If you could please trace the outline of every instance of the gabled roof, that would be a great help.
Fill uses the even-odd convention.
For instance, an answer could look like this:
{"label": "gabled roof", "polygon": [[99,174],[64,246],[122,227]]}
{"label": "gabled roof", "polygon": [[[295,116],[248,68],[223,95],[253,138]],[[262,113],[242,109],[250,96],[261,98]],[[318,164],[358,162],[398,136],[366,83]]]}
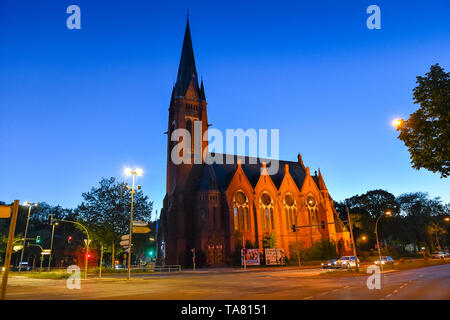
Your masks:
{"label": "gabled roof", "polygon": [[[226,190],[238,167],[238,159],[241,159],[241,167],[253,188],[255,187],[261,175],[261,171],[264,161],[268,164],[276,160],[272,159],[258,158],[253,157],[219,154],[215,153],[213,157],[223,157],[223,164],[214,163],[212,164],[204,164],[204,171],[208,168],[212,168],[214,172],[219,190],[224,191]],[[277,189],[280,187],[285,175],[284,168],[285,170],[285,164],[289,164],[289,172],[294,181],[299,189],[302,187],[306,174],[304,167],[298,163],[299,162],[279,160],[279,164],[278,171],[274,174],[270,176]],[[233,164],[225,164],[226,156],[233,158]]]}

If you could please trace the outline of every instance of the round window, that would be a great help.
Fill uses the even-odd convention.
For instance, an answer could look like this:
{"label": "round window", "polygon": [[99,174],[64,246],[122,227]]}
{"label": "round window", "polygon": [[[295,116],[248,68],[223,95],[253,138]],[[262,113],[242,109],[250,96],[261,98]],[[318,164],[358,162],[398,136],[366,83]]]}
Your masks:
{"label": "round window", "polygon": [[235,196],[235,200],[238,204],[243,205],[246,201],[247,198],[246,197],[244,193],[240,191],[239,191],[237,192],[236,192]]}
{"label": "round window", "polygon": [[312,207],[316,205],[316,201],[314,197],[312,195],[308,195],[306,199],[308,205]]}
{"label": "round window", "polygon": [[271,203],[271,198],[268,193],[263,193],[261,196],[261,202],[266,206],[270,205]]}
{"label": "round window", "polygon": [[292,195],[290,194],[286,194],[285,198],[285,202],[287,206],[293,206],[294,204],[294,199]]}

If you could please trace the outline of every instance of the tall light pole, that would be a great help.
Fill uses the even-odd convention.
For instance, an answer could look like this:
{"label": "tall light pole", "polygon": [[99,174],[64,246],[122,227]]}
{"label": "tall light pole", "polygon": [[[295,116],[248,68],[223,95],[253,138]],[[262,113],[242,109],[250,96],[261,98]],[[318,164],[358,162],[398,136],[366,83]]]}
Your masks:
{"label": "tall light pole", "polygon": [[60,223],[56,222],[53,222],[53,216],[51,216],[52,232],[51,241],[51,245],[49,257],[48,266],[47,270],[50,271],[51,261],[52,256],[53,252],[53,244],[54,234],[55,226],[56,226]]}
{"label": "tall light pole", "polygon": [[[128,271],[127,280],[130,280],[131,276],[131,256],[132,242],[133,220],[133,206],[135,190],[135,182],[136,176],[141,176],[143,172],[142,169],[137,168],[133,170],[129,168],[125,168],[125,174],[129,176],[130,175],[134,176],[133,177],[132,181],[131,194],[131,200],[130,221],[129,239],[128,258]],[[127,188],[131,188],[128,185]],[[137,187],[140,189],[140,186]]]}
{"label": "tall light pole", "polygon": [[389,216],[393,213],[391,211],[387,211],[383,213],[377,218],[375,226],[375,231],[374,231],[376,235],[377,246],[379,255],[379,260],[381,271],[383,271],[382,261],[381,256],[381,252],[379,243],[379,239],[378,237],[377,228],[378,222],[383,215]]}
{"label": "tall light pole", "polygon": [[19,267],[18,271],[21,272],[21,268],[24,254],[26,242],[27,233],[29,222],[30,215],[31,211],[31,208],[38,205],[37,203],[33,203],[33,204],[26,202],[24,202],[24,205],[29,207],[27,218],[25,231],[24,236],[23,244],[20,261],[19,263]]}

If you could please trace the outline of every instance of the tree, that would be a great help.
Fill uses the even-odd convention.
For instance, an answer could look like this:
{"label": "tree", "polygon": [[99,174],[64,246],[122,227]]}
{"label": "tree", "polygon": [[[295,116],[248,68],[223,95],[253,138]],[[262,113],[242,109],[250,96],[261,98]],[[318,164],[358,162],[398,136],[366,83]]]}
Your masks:
{"label": "tree", "polygon": [[[131,192],[127,187],[126,182],[118,182],[114,177],[108,179],[103,178],[100,182],[98,187],[94,187],[88,192],[82,194],[84,201],[74,210],[83,225],[87,227],[94,246],[98,246],[102,244],[111,244],[118,245],[121,235],[129,233],[131,198]],[[141,190],[135,190],[133,209],[133,220],[139,220],[150,221],[153,207],[153,203],[149,199]],[[141,249],[133,246],[133,250],[143,251]]]}
{"label": "tree", "polygon": [[269,232],[265,234],[262,240],[263,247],[264,249],[269,248],[277,248],[277,238],[275,233],[273,232]]}
{"label": "tree", "polygon": [[437,64],[430,67],[430,72],[426,73],[425,77],[417,76],[417,86],[413,91],[414,103],[420,105],[419,109],[410,115],[410,118],[402,122],[397,128],[400,133],[398,138],[404,142],[410,154],[412,167],[416,169],[424,168],[433,172],[439,172],[442,178],[448,177],[450,173],[450,73],[447,73]]}

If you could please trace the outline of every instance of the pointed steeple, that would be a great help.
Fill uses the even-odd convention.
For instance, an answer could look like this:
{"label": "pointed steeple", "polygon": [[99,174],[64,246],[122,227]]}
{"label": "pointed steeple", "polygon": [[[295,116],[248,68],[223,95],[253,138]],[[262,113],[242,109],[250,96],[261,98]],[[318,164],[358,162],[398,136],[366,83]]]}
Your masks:
{"label": "pointed steeple", "polygon": [[201,82],[200,97],[201,100],[206,100],[204,87],[203,80],[202,78]]}
{"label": "pointed steeple", "polygon": [[197,72],[196,69],[194,55],[191,36],[189,22],[189,17],[188,15],[186,26],[183,44],[179,67],[178,72],[176,86],[176,96],[184,96],[191,82],[194,81],[194,85],[197,90],[198,88]]}
{"label": "pointed steeple", "polygon": [[320,169],[319,168],[318,183],[319,190],[327,190],[327,188],[325,184],[324,180],[321,173]]}

